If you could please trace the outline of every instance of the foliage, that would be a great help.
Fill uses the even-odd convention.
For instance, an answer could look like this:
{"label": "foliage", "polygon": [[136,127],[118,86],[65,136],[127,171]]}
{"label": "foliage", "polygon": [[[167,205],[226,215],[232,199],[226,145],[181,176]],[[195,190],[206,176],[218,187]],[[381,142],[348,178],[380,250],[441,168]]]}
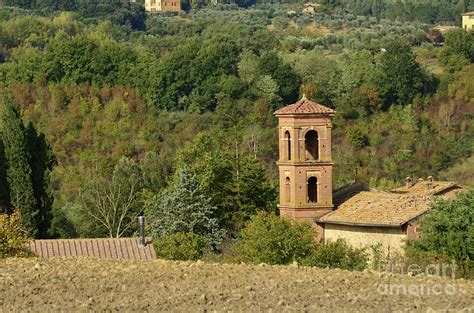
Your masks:
{"label": "foliage", "polygon": [[256,264],[262,263],[273,264],[288,264],[295,261],[297,262],[309,256],[313,253],[315,246],[315,239],[316,233],[310,224],[293,221],[287,218],[281,218],[275,215],[261,212],[253,216],[240,234],[240,239],[236,244],[235,248],[236,252],[235,261]]}
{"label": "foliage", "polygon": [[415,96],[427,90],[427,83],[423,73],[413,54],[409,45],[401,43],[397,41],[392,43],[386,47],[386,51],[382,56],[378,70],[377,83],[381,94],[387,104],[398,102],[402,104],[407,104],[411,102]]}
{"label": "foliage", "polygon": [[170,187],[159,195],[153,198],[148,205],[146,214],[149,218],[149,225],[150,233],[155,240],[178,233],[193,233],[202,237],[205,243],[207,248],[215,248],[222,240],[226,232],[220,227],[218,219],[214,217],[216,209],[204,192],[203,188],[197,180],[195,175],[187,169],[183,168],[178,172],[174,182]]}
{"label": "foliage", "polygon": [[368,256],[365,249],[352,248],[349,244],[342,239],[339,239],[333,242],[328,242],[317,246],[313,253],[302,261],[301,264],[305,266],[311,266],[335,268],[350,270],[355,270],[362,271],[368,267]]}
{"label": "foliage", "polygon": [[243,150],[241,145],[257,145],[254,149],[258,149],[258,142],[254,142],[257,138],[234,137],[229,135],[222,137],[216,134],[202,133],[186,146],[178,152],[177,161],[177,168],[189,167],[193,171],[204,190],[210,197],[213,203],[217,208],[216,214],[226,227],[233,233],[238,232],[243,225],[258,209],[270,212],[275,210],[276,189],[269,179],[262,165],[247,151]]}
{"label": "foliage", "polygon": [[85,187],[80,198],[80,204],[84,213],[86,218],[91,220],[95,227],[104,229],[104,234],[111,238],[115,237],[118,238],[131,233],[136,230],[137,218],[143,212],[140,193],[142,182],[142,174],[138,164],[134,161],[123,157],[119,161],[115,167],[111,179],[99,177],[89,182]]}
{"label": "foliage", "polygon": [[34,255],[28,248],[24,245],[30,240],[26,231],[22,227],[20,215],[17,211],[10,215],[0,214],[0,259],[10,257],[29,257]]}
{"label": "foliage", "polygon": [[[25,126],[31,121],[37,131],[37,147],[49,142],[58,164],[51,169],[53,162],[48,153],[37,153],[28,148],[33,190],[39,211],[55,202],[46,221],[52,218],[51,236],[104,236],[104,229],[85,217],[80,195],[90,183],[100,178],[109,185],[115,166],[122,156],[133,159],[142,171],[141,197],[150,200],[172,183],[172,173],[189,165],[215,208],[215,216],[230,236],[235,236],[256,209],[274,212],[277,200],[276,179],[278,175],[275,162],[278,156],[277,123],[273,111],[305,94],[309,98],[336,109],[333,132],[335,170],[334,179],[336,186],[356,179],[380,186],[395,186],[407,175],[425,176],[446,173],[455,164],[463,164],[472,154],[474,127],[472,120],[472,66],[469,54],[470,33],[463,31],[448,32],[445,47],[439,47],[440,37],[426,23],[458,21],[461,5],[455,1],[418,2],[408,1],[325,1],[315,14],[303,14],[299,3],[262,3],[243,9],[232,3],[207,7],[203,1],[193,1],[190,13],[144,15],[141,7],[128,1],[24,1],[8,0],[11,5],[20,5],[26,9],[4,8],[0,13],[0,80],[19,102]],[[6,167],[0,167],[0,206],[3,211],[11,210]],[[0,163],[6,163],[5,149],[0,149]],[[467,172],[460,179],[470,180]],[[297,13],[288,17],[290,9]]]}
{"label": "foliage", "polygon": [[467,262],[472,264],[472,260],[474,260],[474,213],[473,209],[474,205],[474,190],[472,189],[458,194],[457,198],[453,200],[439,200],[435,201],[430,211],[425,215],[421,221],[421,227],[423,235],[419,240],[407,242],[408,248],[445,255],[459,263]]}
{"label": "foliage", "polygon": [[13,207],[18,208],[22,215],[22,221],[28,232],[34,236],[37,234],[41,218],[34,192],[32,179],[32,170],[29,163],[30,156],[27,149],[27,144],[26,131],[20,115],[19,110],[15,102],[9,94],[0,98],[0,138],[4,151],[6,163],[1,166],[6,168],[6,176],[8,185],[10,205],[9,207]]}
{"label": "foliage", "polygon": [[362,133],[360,129],[351,128],[347,130],[347,139],[350,143],[356,147],[363,147],[367,145],[368,141],[367,137]]}
{"label": "foliage", "polygon": [[194,261],[201,258],[206,247],[206,242],[202,236],[192,233],[187,233],[179,232],[174,234],[161,237],[161,238],[154,240],[153,244],[157,257],[172,260],[190,260]]}

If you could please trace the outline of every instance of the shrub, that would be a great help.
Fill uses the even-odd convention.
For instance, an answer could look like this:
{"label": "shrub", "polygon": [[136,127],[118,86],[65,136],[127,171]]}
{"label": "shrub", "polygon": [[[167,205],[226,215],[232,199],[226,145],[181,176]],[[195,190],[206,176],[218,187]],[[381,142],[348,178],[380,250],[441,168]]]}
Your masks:
{"label": "shrub", "polygon": [[344,239],[339,239],[334,242],[330,242],[317,246],[313,254],[303,260],[301,265],[307,266],[311,266],[335,268],[350,270],[365,270],[368,266],[368,256],[365,249],[359,249],[351,247]]}
{"label": "shrub", "polygon": [[20,214],[16,212],[9,216],[5,214],[0,214],[0,258],[13,257],[26,257],[33,256],[33,254],[25,245],[29,240],[27,233],[21,226],[21,221]]}
{"label": "shrub", "polygon": [[199,235],[192,233],[186,233],[180,232],[175,234],[167,236],[162,237],[154,241],[154,246],[157,257],[166,259],[171,260],[196,260],[200,259],[204,251],[206,245],[203,237]]}
{"label": "shrub", "polygon": [[368,142],[368,138],[363,134],[361,130],[354,128],[349,128],[347,131],[346,137],[347,139],[353,146],[361,148],[367,146]]}
{"label": "shrub", "polygon": [[[406,245],[406,252],[413,255],[418,251],[421,256],[442,255],[449,257],[450,260],[455,260],[458,266],[458,276],[473,277],[474,269],[474,209],[474,189],[469,190],[458,194],[456,199],[452,200],[447,200],[439,199],[435,201],[430,211],[420,221],[422,232],[422,237],[418,240],[408,241]],[[421,252],[427,252],[422,255]]]}
{"label": "shrub", "polygon": [[236,244],[235,248],[236,252],[235,261],[256,264],[262,263],[273,264],[288,264],[294,261],[298,261],[314,253],[316,232],[309,224],[296,222],[286,218],[282,218],[268,213],[258,213],[252,217],[240,234],[240,239]]}

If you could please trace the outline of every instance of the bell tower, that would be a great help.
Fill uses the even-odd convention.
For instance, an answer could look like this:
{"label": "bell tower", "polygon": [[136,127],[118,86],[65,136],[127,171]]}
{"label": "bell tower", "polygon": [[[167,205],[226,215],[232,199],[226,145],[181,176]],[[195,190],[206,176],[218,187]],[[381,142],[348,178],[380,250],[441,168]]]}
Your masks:
{"label": "bell tower", "polygon": [[300,220],[307,220],[313,223],[315,219],[331,211],[333,207],[332,198],[332,169],[331,136],[332,126],[331,119],[334,115],[335,111],[320,104],[310,101],[304,96],[298,102],[281,108],[274,113],[279,121],[279,160],[277,164],[279,168],[280,195],[279,202],[280,214]]}

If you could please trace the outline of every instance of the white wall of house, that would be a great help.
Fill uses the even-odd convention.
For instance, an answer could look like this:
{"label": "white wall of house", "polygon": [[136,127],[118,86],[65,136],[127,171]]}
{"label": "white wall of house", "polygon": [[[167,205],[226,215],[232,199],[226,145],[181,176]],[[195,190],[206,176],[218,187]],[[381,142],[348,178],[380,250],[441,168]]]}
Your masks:
{"label": "white wall of house", "polygon": [[404,242],[407,238],[406,232],[401,228],[373,227],[366,227],[345,225],[329,224],[325,224],[324,237],[326,241],[329,240],[334,241],[340,238],[344,239],[354,247],[360,248],[372,245],[382,244],[382,251],[385,253],[389,252],[391,253],[403,254],[403,250]]}

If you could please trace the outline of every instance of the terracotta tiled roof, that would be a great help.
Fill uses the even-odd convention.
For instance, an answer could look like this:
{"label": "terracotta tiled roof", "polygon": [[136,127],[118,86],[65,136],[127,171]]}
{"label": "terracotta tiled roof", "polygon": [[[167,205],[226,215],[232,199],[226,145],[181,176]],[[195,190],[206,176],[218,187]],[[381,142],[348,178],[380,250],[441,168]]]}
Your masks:
{"label": "terracotta tiled roof", "polygon": [[46,240],[39,240],[31,241],[28,245],[31,250],[41,258],[62,257],[76,257],[80,256],[89,257],[111,259],[122,259],[147,260],[156,258],[152,243],[147,239],[147,245],[144,247],[139,247],[138,238],[98,238],[96,239],[68,239]]}
{"label": "terracotta tiled roof", "polygon": [[396,189],[393,191],[397,193],[410,194],[414,194],[422,196],[438,195],[439,193],[443,193],[449,190],[458,186],[456,182],[436,181],[432,182],[431,188],[428,188],[429,181],[421,181],[423,182],[418,182],[411,187],[405,186]]}
{"label": "terracotta tiled roof", "polygon": [[372,191],[362,191],[344,200],[335,210],[317,220],[323,223],[330,223],[356,225],[393,227],[398,227],[414,219],[429,210],[434,195],[449,195],[455,189],[461,188],[452,182],[433,182],[433,188],[428,189],[427,183],[418,183],[411,187],[398,188],[392,192]]}
{"label": "terracotta tiled roof", "polygon": [[287,115],[308,114],[317,114],[334,115],[335,111],[323,105],[314,102],[309,100],[303,96],[303,98],[295,103],[284,107],[278,110],[273,114],[278,115]]}
{"label": "terracotta tiled roof", "polygon": [[474,11],[470,12],[468,12],[461,14],[464,16],[474,16]]}

